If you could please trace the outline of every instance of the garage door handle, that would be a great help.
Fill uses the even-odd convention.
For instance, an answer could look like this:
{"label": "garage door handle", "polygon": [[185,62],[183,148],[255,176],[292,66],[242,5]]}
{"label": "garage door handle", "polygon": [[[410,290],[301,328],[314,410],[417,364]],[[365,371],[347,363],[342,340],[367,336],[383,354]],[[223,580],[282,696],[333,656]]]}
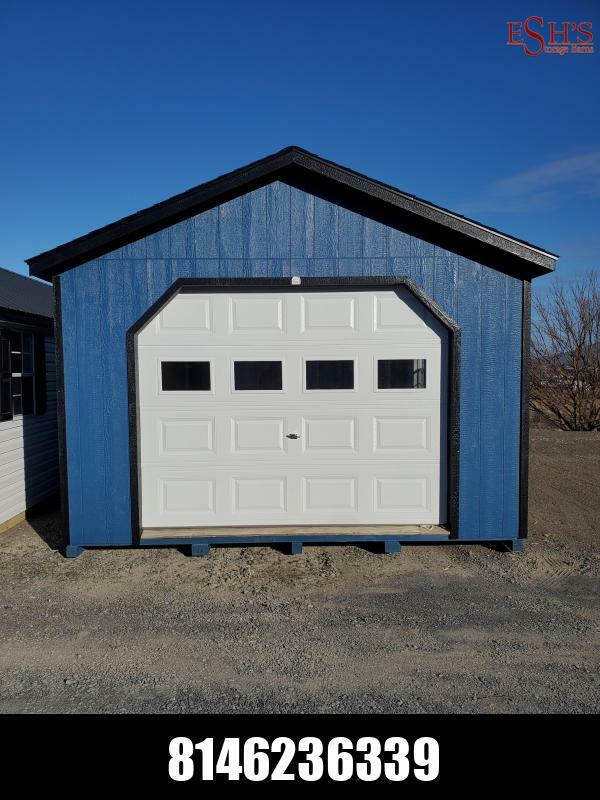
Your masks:
{"label": "garage door handle", "polygon": [[290,433],[286,435],[286,438],[296,440],[300,438],[298,433]]}

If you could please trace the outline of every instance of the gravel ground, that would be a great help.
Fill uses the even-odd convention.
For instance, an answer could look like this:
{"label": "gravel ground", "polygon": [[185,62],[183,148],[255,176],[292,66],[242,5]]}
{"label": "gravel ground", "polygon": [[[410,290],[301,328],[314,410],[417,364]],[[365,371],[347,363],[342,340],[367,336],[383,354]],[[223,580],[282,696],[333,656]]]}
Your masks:
{"label": "gravel ground", "polygon": [[71,561],[58,553],[59,527],[56,511],[46,513],[0,536],[0,712],[596,712],[600,710],[598,629],[600,557],[597,544],[600,527],[600,435],[539,431],[532,435],[531,535],[524,554],[512,554],[481,546],[406,546],[401,554],[387,556],[356,547],[306,547],[303,556],[291,557],[269,548],[214,548],[209,558],[189,558],[175,549],[89,551]]}

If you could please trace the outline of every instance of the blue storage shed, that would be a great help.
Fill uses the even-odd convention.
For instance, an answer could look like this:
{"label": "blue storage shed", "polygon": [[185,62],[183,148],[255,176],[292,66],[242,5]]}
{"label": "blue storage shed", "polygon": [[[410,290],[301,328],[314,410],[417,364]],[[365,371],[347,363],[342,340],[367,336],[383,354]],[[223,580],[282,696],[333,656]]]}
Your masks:
{"label": "blue storage shed", "polygon": [[531,279],[554,270],[558,256],[293,146],[28,260],[31,274],[53,282],[55,291],[61,479],[67,554],[76,555],[84,548],[188,544],[193,554],[205,554],[214,543],[283,543],[296,553],[308,542],[381,541],[388,552],[397,551],[403,542],[495,541],[519,550],[527,533],[528,383]]}

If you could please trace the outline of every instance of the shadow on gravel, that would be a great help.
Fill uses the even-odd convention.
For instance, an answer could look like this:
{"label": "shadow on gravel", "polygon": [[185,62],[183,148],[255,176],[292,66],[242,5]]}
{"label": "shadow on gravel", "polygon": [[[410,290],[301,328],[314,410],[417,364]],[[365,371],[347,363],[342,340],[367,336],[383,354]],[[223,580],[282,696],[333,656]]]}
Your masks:
{"label": "shadow on gravel", "polygon": [[65,542],[62,524],[62,516],[60,513],[60,500],[58,494],[46,500],[26,515],[27,523],[47,546],[50,549],[54,551],[63,551]]}

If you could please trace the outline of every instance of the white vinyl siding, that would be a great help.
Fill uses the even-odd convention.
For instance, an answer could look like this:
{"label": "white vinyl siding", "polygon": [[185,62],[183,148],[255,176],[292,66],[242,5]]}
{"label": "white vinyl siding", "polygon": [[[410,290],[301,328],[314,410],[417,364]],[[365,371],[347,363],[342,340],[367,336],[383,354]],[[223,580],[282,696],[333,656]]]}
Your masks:
{"label": "white vinyl siding", "polygon": [[45,345],[47,408],[43,415],[16,416],[11,420],[0,422],[0,524],[19,514],[47,497],[58,489],[58,453],[57,434],[55,349],[53,336],[45,336]]}

